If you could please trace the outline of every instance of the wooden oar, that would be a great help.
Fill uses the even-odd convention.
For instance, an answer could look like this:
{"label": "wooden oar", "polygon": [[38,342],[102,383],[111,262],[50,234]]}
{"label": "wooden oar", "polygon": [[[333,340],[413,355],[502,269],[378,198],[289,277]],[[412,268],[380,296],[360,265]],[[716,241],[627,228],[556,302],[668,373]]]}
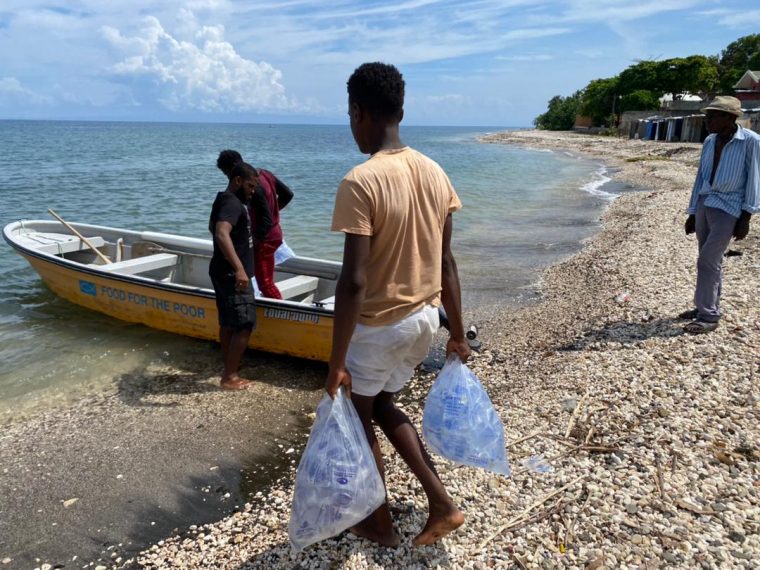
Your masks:
{"label": "wooden oar", "polygon": [[91,249],[97,254],[99,258],[107,264],[112,264],[111,260],[107,257],[101,252],[84,236],[67,222],[63,219],[51,209],[48,209],[48,212],[60,222],[75,235],[81,240]]}

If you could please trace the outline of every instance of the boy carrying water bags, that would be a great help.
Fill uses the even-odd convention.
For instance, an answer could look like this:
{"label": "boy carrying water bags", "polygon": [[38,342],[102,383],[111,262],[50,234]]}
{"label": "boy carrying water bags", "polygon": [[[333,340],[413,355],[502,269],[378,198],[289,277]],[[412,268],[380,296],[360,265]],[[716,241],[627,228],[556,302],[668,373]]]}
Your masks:
{"label": "boy carrying water bags", "polygon": [[[437,305],[442,302],[449,319],[451,334],[446,346],[446,354],[456,354],[465,362],[471,355],[462,324],[460,285],[456,264],[450,246],[453,225],[452,214],[462,206],[445,172],[432,160],[402,143],[398,127],[403,117],[404,79],[394,66],[371,62],[357,68],[348,81],[348,110],[352,134],[360,151],[371,157],[350,171],[341,182],[337,194],[331,230],[345,233],[342,271],[337,285],[334,332],[326,391],[334,399],[342,386],[355,407],[379,471],[383,473],[382,457],[372,422],[376,422],[421,483],[429,502],[429,519],[413,543],[420,545],[433,543],[462,525],[465,518],[449,496],[414,426],[394,401],[428,351],[439,324]],[[352,523],[351,532],[388,547],[400,544],[385,496],[379,507],[363,520]]]}

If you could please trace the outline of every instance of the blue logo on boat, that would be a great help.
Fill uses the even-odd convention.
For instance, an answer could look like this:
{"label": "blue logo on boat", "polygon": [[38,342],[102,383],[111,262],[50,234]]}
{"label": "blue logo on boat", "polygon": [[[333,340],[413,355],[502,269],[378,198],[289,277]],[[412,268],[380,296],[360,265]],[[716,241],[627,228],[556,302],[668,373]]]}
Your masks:
{"label": "blue logo on boat", "polygon": [[97,288],[95,284],[91,282],[83,280],[79,281],[80,290],[82,293],[93,296],[97,296]]}

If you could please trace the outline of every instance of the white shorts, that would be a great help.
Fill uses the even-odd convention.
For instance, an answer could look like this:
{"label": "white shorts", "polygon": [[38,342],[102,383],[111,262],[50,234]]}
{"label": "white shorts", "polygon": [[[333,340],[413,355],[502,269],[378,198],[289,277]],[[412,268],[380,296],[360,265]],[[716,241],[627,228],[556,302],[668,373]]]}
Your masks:
{"label": "white shorts", "polygon": [[427,355],[434,336],[439,326],[438,309],[430,304],[394,324],[382,326],[369,326],[358,324],[351,339],[346,358],[346,366],[352,377],[352,392],[361,396],[375,396],[382,391],[394,393],[400,391],[413,375],[415,367],[422,362]]}

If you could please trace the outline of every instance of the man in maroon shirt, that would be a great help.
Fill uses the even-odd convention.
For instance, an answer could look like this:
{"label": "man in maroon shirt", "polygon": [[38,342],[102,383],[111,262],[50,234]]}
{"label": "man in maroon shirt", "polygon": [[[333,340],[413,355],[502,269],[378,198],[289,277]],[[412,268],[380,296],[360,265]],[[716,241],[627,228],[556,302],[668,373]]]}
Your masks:
{"label": "man in maroon shirt", "polygon": [[[294,193],[272,173],[263,169],[259,169],[259,186],[263,189],[270,211],[272,226],[265,238],[258,243],[255,249],[254,262],[255,277],[259,288],[263,296],[282,300],[282,296],[274,281],[275,252],[283,242],[283,233],[280,224],[280,209],[284,208],[291,200]],[[251,211],[252,225],[256,226],[257,221],[255,212]]]}
{"label": "man in maroon shirt", "polygon": [[[279,211],[286,206],[293,198],[293,192],[285,184],[269,171],[262,169],[257,169],[258,175],[258,187],[265,199],[269,210],[265,213],[261,207],[249,207],[252,229],[254,236],[261,235],[256,226],[268,225],[271,218],[271,226],[262,239],[254,239],[254,269],[256,281],[259,289],[264,297],[282,299],[282,296],[274,281],[275,252],[282,243],[283,239]],[[235,164],[243,160],[241,155],[235,150],[222,150],[219,155],[216,166],[227,176]]]}

